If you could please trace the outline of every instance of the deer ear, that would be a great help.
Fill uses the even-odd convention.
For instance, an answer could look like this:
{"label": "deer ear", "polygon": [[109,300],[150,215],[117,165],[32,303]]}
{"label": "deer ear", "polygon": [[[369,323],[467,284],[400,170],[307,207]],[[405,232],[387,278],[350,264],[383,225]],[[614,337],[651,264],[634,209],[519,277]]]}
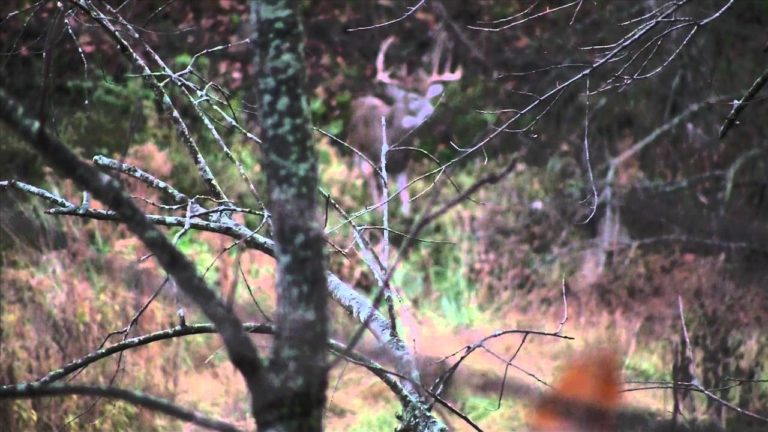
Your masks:
{"label": "deer ear", "polygon": [[426,96],[426,97],[430,99],[435,97],[439,95],[443,92],[444,88],[445,87],[441,84],[433,84],[427,89]]}

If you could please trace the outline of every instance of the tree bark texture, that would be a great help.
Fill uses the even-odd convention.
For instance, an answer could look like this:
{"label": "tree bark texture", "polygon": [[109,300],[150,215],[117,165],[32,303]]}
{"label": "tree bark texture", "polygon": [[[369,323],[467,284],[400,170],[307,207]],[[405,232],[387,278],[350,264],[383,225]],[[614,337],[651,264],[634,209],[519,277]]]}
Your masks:
{"label": "tree bark texture", "polygon": [[326,342],[328,338],[327,291],[325,272],[324,236],[316,215],[316,199],[318,180],[317,156],[312,141],[309,110],[305,90],[304,34],[298,11],[298,0],[252,0],[254,32],[252,40],[256,47],[257,88],[259,95],[259,120],[263,145],[263,167],[267,177],[277,271],[278,308],[277,315],[277,331],[263,391],[254,397],[254,410],[260,431],[292,431],[321,430],[327,380]]}

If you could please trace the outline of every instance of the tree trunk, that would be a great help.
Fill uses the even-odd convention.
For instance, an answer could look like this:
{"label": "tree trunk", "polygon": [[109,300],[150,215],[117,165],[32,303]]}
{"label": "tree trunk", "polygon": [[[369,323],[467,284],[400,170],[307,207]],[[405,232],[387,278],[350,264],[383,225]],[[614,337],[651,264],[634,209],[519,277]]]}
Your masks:
{"label": "tree trunk", "polygon": [[273,234],[276,245],[278,305],[277,327],[271,359],[264,377],[263,390],[254,395],[254,411],[260,431],[300,431],[321,430],[327,380],[326,342],[328,338],[327,295],[323,233],[316,218],[317,160],[312,141],[309,110],[305,92],[306,83],[302,24],[298,12],[298,0],[253,0],[251,5],[254,27],[252,41],[256,46],[257,87],[259,95],[259,121],[263,143],[263,165],[267,178]]}

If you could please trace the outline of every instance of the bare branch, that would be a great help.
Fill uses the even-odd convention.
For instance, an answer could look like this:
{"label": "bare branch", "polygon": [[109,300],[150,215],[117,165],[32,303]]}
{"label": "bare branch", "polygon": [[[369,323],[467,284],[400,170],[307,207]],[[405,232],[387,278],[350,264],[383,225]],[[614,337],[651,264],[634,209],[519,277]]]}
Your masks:
{"label": "bare branch", "polygon": [[144,81],[153,92],[157,100],[164,109],[168,110],[176,130],[195,164],[202,179],[215,198],[224,201],[229,201],[218,184],[205,159],[199,149],[192,135],[172,101],[169,94],[165,91],[155,77],[147,64],[123,37],[124,33],[138,40],[138,35],[131,26],[125,27],[126,32],[121,32],[113,25],[114,21],[101,12],[88,0],[69,0],[92,18],[119,47],[121,52],[127,56],[129,61],[138,66],[144,75]]}
{"label": "bare branch", "polygon": [[719,134],[720,139],[724,139],[729,130],[736,124],[738,118],[744,110],[754,99],[760,91],[768,82],[768,68],[766,68],[760,76],[755,81],[740,100],[735,101],[732,109],[721,127]]}
{"label": "bare branch", "polygon": [[198,412],[174,404],[169,401],[151,396],[140,392],[111,387],[104,387],[81,385],[44,385],[36,384],[22,384],[14,386],[8,386],[0,388],[0,399],[24,399],[57,396],[78,395],[95,396],[121,400],[165,414],[208,429],[226,432],[235,432],[241,430],[233,425],[223,421],[210,418]]}
{"label": "bare branch", "polygon": [[156,257],[163,268],[171,275],[181,288],[201,309],[217,327],[221,334],[233,364],[238,368],[252,391],[258,391],[257,380],[261,371],[261,361],[255,348],[248,336],[242,330],[242,324],[235,314],[228,310],[222,302],[197,273],[195,266],[158,231],[145,216],[122,191],[118,183],[82,161],[63,144],[41,127],[40,123],[27,117],[25,110],[2,89],[0,89],[0,118],[44,156],[63,174],[68,176],[84,189],[91,191],[95,197],[107,205],[123,218],[126,225]]}
{"label": "bare branch", "polygon": [[[544,11],[540,12],[499,27],[491,27],[467,26],[472,29],[485,31],[496,32],[508,29],[526,22],[558,11],[572,6],[577,4],[577,7],[574,13],[574,18],[580,7],[583,0],[577,0],[557,7],[551,8],[547,7]],[[521,15],[520,13],[514,16],[494,21],[494,23],[499,23],[511,20]],[[530,7],[521,14],[527,13],[533,7]]]}
{"label": "bare branch", "polygon": [[376,28],[390,25],[396,23],[405,19],[411,15],[427,1],[425,0],[420,0],[415,6],[407,7],[407,11],[401,16],[392,20],[382,23],[367,26],[348,29],[346,30],[349,32],[364,30],[368,30]]}

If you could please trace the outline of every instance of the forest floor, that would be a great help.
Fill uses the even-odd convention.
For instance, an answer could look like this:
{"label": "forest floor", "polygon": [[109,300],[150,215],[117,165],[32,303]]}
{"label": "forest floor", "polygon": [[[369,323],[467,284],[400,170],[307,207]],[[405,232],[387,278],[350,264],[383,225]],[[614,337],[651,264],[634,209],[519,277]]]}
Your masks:
{"label": "forest floor", "polygon": [[[741,329],[740,357],[760,346],[767,300],[759,277],[737,281],[725,281],[718,257],[694,256],[674,260],[652,256],[640,271],[627,267],[594,283],[568,281],[567,320],[559,283],[549,289],[489,294],[482,304],[474,304],[480,315],[464,326],[450,321],[439,312],[440,291],[425,295],[419,307],[399,311],[406,342],[416,354],[424,383],[429,384],[459,357],[451,355],[501,330],[523,330],[554,332],[563,323],[562,334],[574,338],[569,340],[548,336],[528,336],[505,375],[505,363],[517,350],[523,340],[522,334],[508,334],[488,341],[461,365],[444,397],[486,431],[525,430],[527,418],[538,397],[578,357],[607,348],[616,353],[624,382],[670,381],[675,343],[679,341],[680,317],[677,306],[678,294],[684,298],[686,317],[692,332],[708,337],[693,344],[717,347],[719,333],[728,338]],[[51,356],[26,359],[40,368],[16,379],[31,379],[46,370],[90,350],[107,329],[122,328],[117,322],[127,322],[130,315],[163,281],[150,261],[136,267],[137,259],[145,254],[132,240],[116,240],[115,254],[105,254],[84,246],[77,255],[64,250],[48,252],[30,261],[29,268],[3,272],[1,281],[10,293],[29,293],[24,288],[31,284],[41,298],[32,302],[17,294],[18,308],[52,304],[52,310],[77,307],[63,315],[81,318],[73,335],[91,334],[94,339],[72,341],[72,351],[60,359]],[[218,338],[208,334],[137,350],[124,362],[120,385],[135,385],[249,430],[253,428],[248,398],[241,377],[232,367]],[[357,432],[393,431],[400,406],[391,391],[366,369],[342,361],[331,371],[325,430]],[[274,260],[252,250],[239,257],[249,282],[264,310],[274,310]],[[230,243],[216,235],[200,235],[210,247],[193,249],[194,244],[181,244],[205,266],[216,256],[220,265],[209,276],[213,287],[232,287],[236,276],[233,254],[215,254]],[[670,390],[649,389],[622,393],[621,410],[641,413],[643,418],[670,419],[673,401]],[[168,291],[143,315],[141,333],[167,327],[179,304]],[[110,274],[135,275],[131,290],[107,290],[96,275],[96,268]],[[345,313],[333,306],[334,338],[344,343],[356,328]],[[246,292],[239,289],[238,315],[251,322],[264,320]],[[455,431],[471,430],[468,424],[439,406],[435,411]],[[364,340],[356,349],[391,368],[371,340]],[[30,352],[50,341],[17,337],[18,352]],[[173,430],[190,427],[161,416],[153,416],[147,422]],[[91,371],[94,376],[111,376],[114,363],[104,362],[104,368]],[[269,337],[254,337],[261,353],[269,353]],[[19,334],[44,324],[26,321],[17,324]],[[106,241],[122,234],[100,227],[99,235]],[[194,308],[189,308],[188,322],[206,322]],[[727,430],[751,430],[734,424],[742,417],[730,416]],[[695,395],[699,416],[705,410],[704,396]],[[56,419],[55,405],[40,413]],[[625,428],[619,430],[659,430],[645,427]],[[46,293],[61,293],[49,299]],[[80,274],[93,276],[85,281]],[[91,326],[90,334],[81,328]],[[124,293],[117,299],[114,292]]]}
{"label": "forest floor", "polygon": [[[544,336],[528,337],[504,379],[505,362],[497,357],[509,358],[522,342],[522,335],[506,335],[483,344],[488,350],[477,350],[462,363],[447,391],[446,399],[470,417],[485,431],[524,430],[528,413],[540,393],[545,390],[567,363],[580,353],[609,348],[622,358],[625,371],[639,363],[647,368],[662,369],[665,359],[637,350],[637,321],[605,312],[583,311],[580,306],[571,303],[563,334],[575,339],[567,340]],[[564,311],[552,308],[546,312],[531,310],[526,312],[508,311],[493,322],[467,329],[450,328],[428,319],[419,320],[421,332],[415,347],[419,360],[423,381],[430,383],[443,371],[460,357],[463,347],[474,344],[498,330],[516,329],[554,331],[562,319]],[[337,368],[332,375],[328,416],[328,430],[392,430],[396,423],[391,414],[398,404],[387,388],[366,370],[350,365]],[[653,411],[660,415],[671,409],[671,397],[658,390],[624,393],[623,407]],[[443,408],[438,408],[438,413],[453,431],[472,430],[469,426]],[[500,399],[503,384],[504,391]]]}
{"label": "forest floor", "polygon": [[[573,358],[583,353],[608,347],[621,358],[622,375],[625,380],[668,379],[672,354],[660,351],[661,346],[671,347],[671,342],[648,346],[638,339],[641,322],[635,317],[600,310],[571,301],[568,306],[568,318],[562,333],[575,339],[569,340],[543,336],[531,336],[526,341],[504,379],[505,363],[493,354],[506,358],[516,351],[522,340],[521,335],[507,335],[485,343],[488,351],[479,350],[467,358],[456,374],[446,394],[446,399],[476,422],[485,431],[525,430],[527,416],[539,396]],[[368,371],[355,365],[342,362],[331,372],[326,419],[327,431],[392,431],[398,422],[394,415],[400,407],[390,390]],[[555,331],[563,317],[562,304],[544,311],[531,309],[524,312],[509,310],[502,314],[497,313],[484,324],[469,329],[453,328],[426,318],[417,319],[420,329],[414,348],[417,353],[423,380],[429,383],[459,357],[448,357],[498,330],[517,329]],[[239,376],[227,361],[222,351],[207,358],[194,359],[189,371],[181,375],[177,393],[180,403],[189,403],[205,411],[215,412],[245,428],[251,422],[247,407],[245,390]],[[645,390],[623,393],[621,402],[623,410],[644,412],[655,419],[669,418],[672,406],[671,393],[667,390]],[[463,431],[473,429],[439,406],[436,411],[452,430]],[[364,341],[357,349],[384,363],[371,341]],[[229,404],[225,406],[214,406],[216,401]],[[502,383],[505,391],[500,400]]]}

